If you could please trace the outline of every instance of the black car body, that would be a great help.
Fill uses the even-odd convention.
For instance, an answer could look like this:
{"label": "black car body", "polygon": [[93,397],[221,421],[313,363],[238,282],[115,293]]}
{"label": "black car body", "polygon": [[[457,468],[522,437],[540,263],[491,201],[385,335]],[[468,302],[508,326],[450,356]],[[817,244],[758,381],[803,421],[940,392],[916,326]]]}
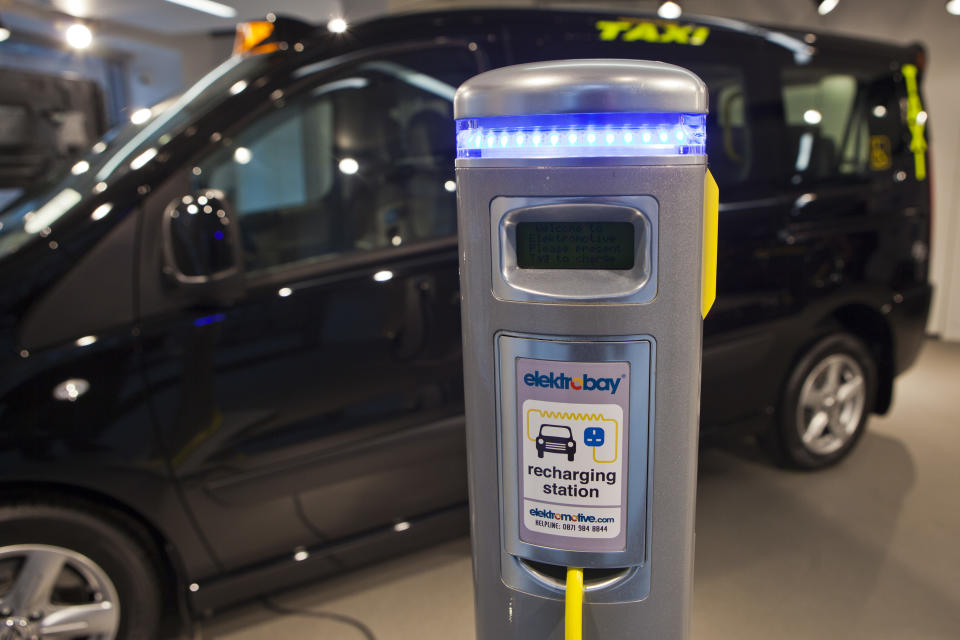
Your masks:
{"label": "black car body", "polygon": [[[900,69],[919,62],[921,49],[768,30],[729,21],[690,18],[679,23],[590,12],[496,10],[440,12],[382,18],[333,35],[322,28],[296,35],[229,61],[144,125],[108,135],[88,156],[89,170],[57,177],[5,210],[0,222],[0,494],[5,504],[58,502],[81,507],[132,532],[149,554],[168,597],[184,594],[194,612],[368,562],[465,531],[466,484],[455,214],[453,88],[482,70],[514,63],[581,56],[661,59],[692,68],[711,88],[707,152],[721,192],[718,299],[705,324],[702,399],[704,432],[746,426],[760,432],[776,422],[787,379],[813,343],[838,330],[859,337],[877,368],[872,412],[889,409],[894,377],[913,363],[923,339],[928,308],[929,182],[918,175],[907,114],[908,91]],[[171,219],[208,216],[193,241]],[[0,546],[13,525],[16,514],[0,521]],[[217,254],[207,233],[235,244]],[[194,276],[213,263],[223,266],[212,279]]]}

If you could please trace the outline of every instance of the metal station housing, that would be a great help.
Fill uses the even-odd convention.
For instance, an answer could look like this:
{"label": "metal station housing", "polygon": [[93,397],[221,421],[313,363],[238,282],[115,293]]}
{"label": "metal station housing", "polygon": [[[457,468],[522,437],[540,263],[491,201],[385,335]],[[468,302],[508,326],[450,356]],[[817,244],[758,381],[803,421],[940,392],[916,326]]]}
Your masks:
{"label": "metal station housing", "polygon": [[[617,637],[643,629],[643,638],[686,638],[691,589],[702,322],[701,300],[707,94],[704,83],[688,70],[662,63],[631,60],[577,60],[518,65],[480,74],[460,87],[454,100],[458,147],[457,169],[466,405],[478,638],[562,638],[563,566],[585,567],[585,637]],[[529,363],[555,363],[557,369],[627,367],[628,397],[620,400],[624,431],[615,431],[622,453],[619,534],[608,538],[580,540],[530,533],[525,522],[524,449],[522,409],[530,399],[520,389]],[[629,268],[541,268],[519,265],[518,225],[548,221],[597,221],[632,224],[634,260]],[[560,457],[547,454],[544,464],[558,466]],[[549,389],[540,395],[548,401],[559,393]]]}

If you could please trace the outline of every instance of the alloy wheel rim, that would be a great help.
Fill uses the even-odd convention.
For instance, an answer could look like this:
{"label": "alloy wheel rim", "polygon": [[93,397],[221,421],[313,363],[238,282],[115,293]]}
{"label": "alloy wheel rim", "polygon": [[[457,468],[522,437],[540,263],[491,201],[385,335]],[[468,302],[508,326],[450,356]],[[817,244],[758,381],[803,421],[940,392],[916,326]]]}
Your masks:
{"label": "alloy wheel rim", "polygon": [[864,413],[866,402],[866,383],[865,374],[860,364],[852,356],[837,353],[824,358],[807,375],[801,387],[796,419],[797,429],[802,443],[811,452],[820,455],[829,455],[841,449],[853,438]]}
{"label": "alloy wheel rim", "polygon": [[[19,562],[10,586],[0,597],[0,640],[67,640],[73,638],[88,638],[92,640],[115,640],[119,629],[120,616],[119,599],[115,586],[103,569],[88,557],[66,548],[50,545],[27,544],[0,547],[0,563],[11,560]],[[57,595],[58,583],[68,571],[73,582],[82,581],[83,595],[77,602],[64,602]]]}

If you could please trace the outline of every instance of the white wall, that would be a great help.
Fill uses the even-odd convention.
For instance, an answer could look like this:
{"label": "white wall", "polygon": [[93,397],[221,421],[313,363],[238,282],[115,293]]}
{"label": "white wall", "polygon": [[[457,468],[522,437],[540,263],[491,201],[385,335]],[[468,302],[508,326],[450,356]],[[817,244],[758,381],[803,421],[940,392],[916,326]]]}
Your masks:
{"label": "white wall", "polygon": [[[960,252],[960,146],[960,36],[960,17],[947,14],[942,0],[841,0],[837,9],[827,16],[817,15],[812,0],[679,0],[686,13],[735,18],[756,23],[843,34],[902,44],[922,42],[927,48],[929,63],[924,90],[930,122],[934,195],[934,230],[931,277],[936,288],[928,330],[949,339],[960,341],[960,257],[952,258]],[[486,0],[485,5],[605,8],[619,8],[625,11],[654,13],[659,3],[654,0],[638,0],[630,2],[582,3],[544,0]],[[472,3],[438,0],[389,0],[390,11],[405,11],[449,6],[471,6]]]}

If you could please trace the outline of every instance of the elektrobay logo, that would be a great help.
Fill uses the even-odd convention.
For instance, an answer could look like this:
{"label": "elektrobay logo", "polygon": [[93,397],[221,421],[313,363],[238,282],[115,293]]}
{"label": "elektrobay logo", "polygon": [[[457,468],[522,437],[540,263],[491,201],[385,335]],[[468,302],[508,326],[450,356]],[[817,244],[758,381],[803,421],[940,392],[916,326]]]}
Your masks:
{"label": "elektrobay logo", "polygon": [[569,376],[563,373],[558,374],[553,372],[542,373],[535,369],[534,373],[526,373],[522,379],[527,386],[563,390],[610,391],[611,395],[616,393],[622,378],[595,378],[585,373],[578,377]]}

